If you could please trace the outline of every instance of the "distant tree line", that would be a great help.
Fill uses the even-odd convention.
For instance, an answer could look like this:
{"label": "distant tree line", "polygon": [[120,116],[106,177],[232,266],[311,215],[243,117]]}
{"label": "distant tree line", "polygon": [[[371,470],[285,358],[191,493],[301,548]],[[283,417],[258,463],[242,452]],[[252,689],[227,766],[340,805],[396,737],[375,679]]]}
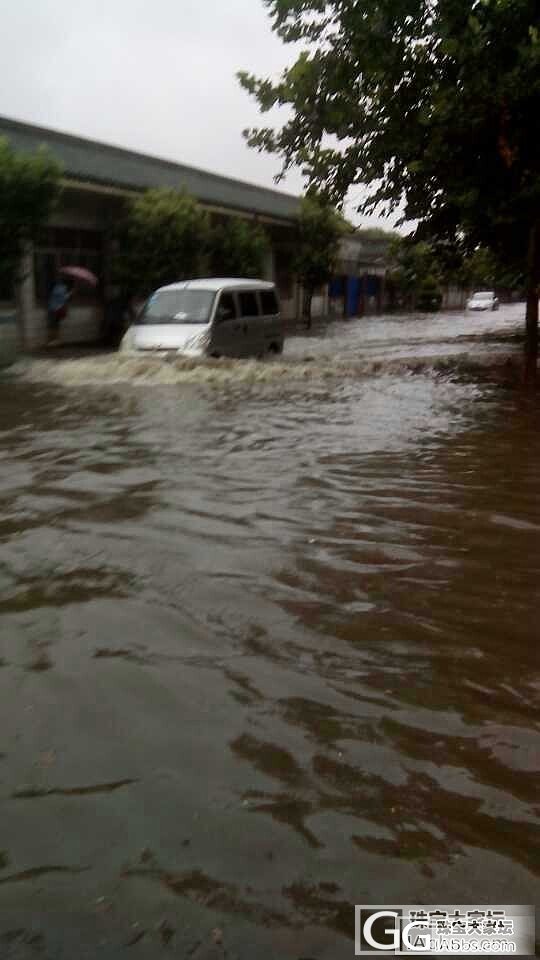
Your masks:
{"label": "distant tree line", "polygon": [[387,287],[392,307],[413,310],[431,310],[440,308],[445,288],[454,287],[466,292],[481,289],[494,289],[505,294],[525,294],[526,278],[522,269],[500,263],[493,251],[484,246],[479,246],[471,252],[457,243],[450,244],[393,235],[388,244],[388,260]]}

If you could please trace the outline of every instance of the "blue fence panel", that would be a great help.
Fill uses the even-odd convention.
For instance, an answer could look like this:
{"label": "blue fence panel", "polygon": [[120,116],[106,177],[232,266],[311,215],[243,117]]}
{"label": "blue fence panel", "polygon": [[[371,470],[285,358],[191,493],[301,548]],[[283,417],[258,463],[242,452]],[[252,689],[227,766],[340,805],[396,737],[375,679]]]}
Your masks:
{"label": "blue fence panel", "polygon": [[359,278],[349,276],[347,280],[346,315],[353,316],[357,314],[358,310],[358,305],[360,285]]}
{"label": "blue fence panel", "polygon": [[342,277],[335,277],[330,280],[329,287],[329,298],[337,298],[342,296],[344,291],[344,283]]}
{"label": "blue fence panel", "polygon": [[375,276],[367,276],[367,287],[366,292],[368,296],[377,296],[379,292],[380,286],[380,278]]}

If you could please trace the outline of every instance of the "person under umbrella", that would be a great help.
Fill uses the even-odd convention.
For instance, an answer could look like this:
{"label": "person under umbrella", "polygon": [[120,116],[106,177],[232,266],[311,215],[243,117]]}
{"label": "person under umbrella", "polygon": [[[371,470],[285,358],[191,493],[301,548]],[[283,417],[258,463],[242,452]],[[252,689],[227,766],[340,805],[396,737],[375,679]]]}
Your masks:
{"label": "person under umbrella", "polygon": [[98,277],[85,267],[68,265],[60,268],[49,298],[48,309],[49,346],[55,346],[59,344],[59,336],[60,323],[67,317],[68,302],[73,295],[75,288],[70,289],[67,285],[64,277],[68,277],[73,282],[79,281],[94,287],[98,286]]}
{"label": "person under umbrella", "polygon": [[48,346],[57,346],[59,343],[59,335],[60,325],[62,321],[67,315],[67,306],[73,291],[69,289],[63,277],[58,275],[53,285],[48,302]]}

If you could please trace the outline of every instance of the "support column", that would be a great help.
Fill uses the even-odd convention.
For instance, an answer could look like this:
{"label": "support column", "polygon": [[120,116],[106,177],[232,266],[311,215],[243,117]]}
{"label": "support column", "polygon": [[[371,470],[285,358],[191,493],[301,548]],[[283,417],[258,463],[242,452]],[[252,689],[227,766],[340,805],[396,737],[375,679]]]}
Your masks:
{"label": "support column", "polygon": [[379,303],[379,312],[384,312],[386,309],[386,276],[384,272],[380,278]]}
{"label": "support column", "polygon": [[272,282],[275,282],[275,256],[274,249],[270,247],[265,257],[263,267],[263,274],[262,279]]}
{"label": "support column", "polygon": [[17,327],[19,347],[22,351],[27,349],[34,339],[34,332],[32,325],[35,300],[34,260],[32,243],[28,242],[25,247],[20,266],[20,278],[16,288]]}
{"label": "support column", "polygon": [[297,323],[302,322],[303,316],[304,289],[297,277],[295,277],[294,284],[295,308],[295,322]]}
{"label": "support column", "polygon": [[368,275],[364,272],[361,279],[361,290],[362,312],[361,316],[366,316],[368,313]]}
{"label": "support column", "polygon": [[326,323],[329,319],[329,284],[328,282],[323,286],[322,309],[322,315]]}

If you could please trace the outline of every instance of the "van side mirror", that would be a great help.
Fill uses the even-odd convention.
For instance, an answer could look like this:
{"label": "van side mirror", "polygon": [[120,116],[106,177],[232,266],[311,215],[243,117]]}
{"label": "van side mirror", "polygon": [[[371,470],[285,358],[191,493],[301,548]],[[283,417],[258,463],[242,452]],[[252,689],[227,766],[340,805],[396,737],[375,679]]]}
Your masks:
{"label": "van side mirror", "polygon": [[218,319],[218,322],[224,322],[230,320],[234,318],[234,313],[232,309],[224,307],[218,307],[217,315]]}

